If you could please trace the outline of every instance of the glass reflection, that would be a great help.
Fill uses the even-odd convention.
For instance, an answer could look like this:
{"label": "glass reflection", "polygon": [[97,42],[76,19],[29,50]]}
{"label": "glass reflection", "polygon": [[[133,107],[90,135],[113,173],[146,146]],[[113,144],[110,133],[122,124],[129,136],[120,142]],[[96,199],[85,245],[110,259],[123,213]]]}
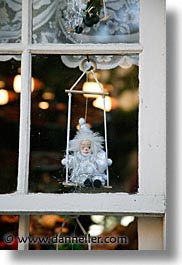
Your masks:
{"label": "glass reflection", "polygon": [[0,43],[16,43],[21,41],[21,34],[22,16],[22,0],[18,0],[14,1],[10,0],[1,0],[0,3]]}
{"label": "glass reflection", "polygon": [[[2,57],[5,61],[0,63],[0,129],[0,176],[0,193],[8,193],[16,191],[17,178],[18,164],[18,155],[19,133],[19,115],[20,97],[19,93],[16,93],[13,88],[13,81],[17,73],[20,68],[20,62],[13,59],[5,60],[7,57]],[[13,56],[8,56],[9,59]]]}
{"label": "glass reflection", "polygon": [[139,42],[139,10],[140,0],[96,0],[92,1],[88,0],[74,0],[64,1],[66,0],[57,1],[51,0],[45,3],[35,0],[33,0],[33,43],[135,43]]}
{"label": "glass reflection", "polygon": [[[29,188],[29,192],[51,192],[56,193],[79,192],[128,192],[130,193],[137,192],[138,186],[138,84],[138,66],[135,64],[122,65],[109,70],[96,70],[97,78],[103,85],[104,89],[109,92],[110,108],[107,113],[108,149],[108,157],[112,159],[113,163],[109,168],[109,174],[111,189],[99,188],[90,188],[70,186],[64,186],[65,178],[65,168],[60,162],[64,158],[66,150],[67,118],[67,111],[68,97],[64,89],[69,89],[81,74],[79,67],[71,68],[66,66],[61,57],[57,55],[41,56],[37,55],[33,57],[33,66],[32,73],[34,79],[39,80],[39,88],[35,89],[32,93],[31,138],[30,171]],[[87,122],[93,131],[99,133],[104,137],[103,114],[103,109],[101,104],[97,105],[95,103],[96,98],[87,97],[75,93],[72,97],[72,109],[70,139],[74,137],[78,128],[78,121],[80,117],[85,117],[86,103],[87,105]],[[79,81],[76,89],[82,89],[85,82],[92,81],[89,75]]]}

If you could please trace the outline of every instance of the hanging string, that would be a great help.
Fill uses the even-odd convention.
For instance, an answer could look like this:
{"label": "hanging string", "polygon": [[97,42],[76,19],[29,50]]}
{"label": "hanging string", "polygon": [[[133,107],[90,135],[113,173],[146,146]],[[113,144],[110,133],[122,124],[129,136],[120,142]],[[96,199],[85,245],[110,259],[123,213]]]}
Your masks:
{"label": "hanging string", "polygon": [[85,109],[85,123],[87,121],[87,117],[88,109],[88,98],[86,98]]}
{"label": "hanging string", "polygon": [[66,217],[65,215],[64,220],[61,226],[59,233],[57,235],[58,241],[57,239],[56,246],[56,251],[60,250],[58,249],[59,247],[59,239],[61,234],[62,236],[62,230],[64,226],[66,223],[67,215]]}
{"label": "hanging string", "polygon": [[[66,183],[68,183],[69,173],[69,168],[68,164],[69,158],[68,160],[69,156],[69,145],[70,135],[70,131],[71,115],[71,100],[72,94],[70,93],[68,93],[68,111],[67,128],[67,137],[66,154],[66,179]],[[74,90],[73,89],[79,82],[85,74],[87,72],[83,72],[81,75],[72,86],[70,89],[70,90]]]}
{"label": "hanging string", "polygon": [[67,128],[67,139],[66,154],[66,183],[68,183],[69,171],[68,173],[69,169],[68,162],[69,161],[68,157],[69,159],[69,145],[70,133],[70,129],[71,113],[71,99],[72,95],[70,92],[68,95],[69,99],[68,100],[68,113]]}
{"label": "hanging string", "polygon": [[[107,138],[107,131],[106,116],[106,111],[105,100],[105,96],[103,96],[103,100],[104,112],[104,126],[105,140],[105,145],[106,159],[108,159],[108,153]],[[108,164],[107,166],[106,172],[107,178],[107,184],[105,185],[109,186],[109,173]]]}
{"label": "hanging string", "polygon": [[[87,119],[88,107],[88,99],[86,96],[85,109],[85,123]],[[86,74],[86,82],[88,82],[88,71]],[[89,58],[88,59],[89,61]]]}
{"label": "hanging string", "polygon": [[85,75],[86,71],[84,71],[81,75],[72,86],[70,89],[70,90],[74,90],[72,89],[77,85],[84,75]]}
{"label": "hanging string", "polygon": [[[83,226],[77,216],[76,219],[76,220],[80,228],[84,235],[87,235],[87,233]],[[88,246],[88,250],[91,250],[91,243],[89,242],[87,242]]]}
{"label": "hanging string", "polygon": [[[105,145],[106,159],[108,159],[108,153],[107,138],[107,128],[106,119],[107,121],[106,116],[106,112],[105,99],[105,95],[101,96],[103,97],[103,101],[104,113],[104,131]],[[101,89],[103,93],[104,91],[103,86],[102,88],[93,70],[91,70],[91,72],[96,82],[99,86]],[[105,185],[109,186],[109,175],[108,164],[107,166],[106,172],[107,178],[107,182],[106,180],[107,184]]]}

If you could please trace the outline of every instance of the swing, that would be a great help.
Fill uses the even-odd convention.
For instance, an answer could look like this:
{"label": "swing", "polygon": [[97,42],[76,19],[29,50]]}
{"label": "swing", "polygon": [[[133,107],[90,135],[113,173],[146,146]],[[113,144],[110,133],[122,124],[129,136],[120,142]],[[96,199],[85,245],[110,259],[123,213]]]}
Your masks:
{"label": "swing", "polygon": [[[84,59],[81,63],[80,68],[81,69],[83,73],[81,75],[71,87],[70,89],[64,91],[68,94],[68,110],[67,129],[67,133],[66,152],[65,159],[66,175],[65,182],[63,182],[64,187],[65,186],[80,186],[80,183],[75,181],[74,182],[70,181],[69,167],[70,145],[70,134],[71,112],[71,104],[72,94],[80,94],[97,95],[102,96],[103,100],[103,107],[104,127],[104,139],[105,151],[106,152],[102,151],[105,155],[103,160],[108,162],[107,163],[105,170],[104,168],[105,173],[104,178],[105,176],[105,181],[104,185],[101,186],[104,188],[111,188],[113,187],[109,185],[109,174],[108,165],[112,165],[112,160],[108,158],[107,134],[106,114],[105,97],[105,96],[109,95],[109,93],[104,91],[97,78],[95,72],[96,68],[96,64],[94,60],[90,59],[86,58],[88,59]],[[76,90],[74,90],[75,87],[84,76],[89,74],[93,74],[92,75],[95,81],[99,87],[101,92]],[[85,120],[86,122],[87,105],[86,106],[85,116]],[[83,123],[84,119],[82,117],[79,121]],[[95,137],[96,133],[90,133]],[[99,136],[96,136],[97,140],[99,140]],[[86,123],[82,125],[86,127]],[[86,130],[90,130],[87,127]]]}

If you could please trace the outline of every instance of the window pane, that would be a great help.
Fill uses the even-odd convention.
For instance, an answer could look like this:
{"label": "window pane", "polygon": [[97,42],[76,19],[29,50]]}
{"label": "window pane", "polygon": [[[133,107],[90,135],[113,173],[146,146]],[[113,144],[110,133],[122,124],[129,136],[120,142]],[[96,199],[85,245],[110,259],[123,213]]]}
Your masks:
{"label": "window pane", "polygon": [[137,219],[137,218],[133,216],[127,216],[123,217],[119,216],[103,216],[99,215],[71,216],[49,215],[34,215],[30,217],[30,237],[38,242],[35,244],[30,244],[29,247],[30,250],[90,250],[138,250]]}
{"label": "window pane", "polygon": [[[86,118],[86,128],[93,137],[93,132],[97,133],[107,141],[108,147],[108,158],[112,159],[106,162],[105,158],[106,145],[103,141],[103,151],[100,147],[99,139],[86,138],[91,141],[91,151],[88,157],[81,163],[82,155],[85,156],[80,149],[70,150],[69,173],[68,181],[72,186],[65,185],[66,178],[65,161],[67,132],[68,102],[68,96],[65,90],[70,88],[83,73],[80,69],[79,64],[86,58],[79,56],[74,56],[60,57],[59,55],[41,56],[36,56],[33,56],[33,67],[32,72],[35,85],[32,95],[31,142],[30,168],[29,189],[30,192],[51,192],[55,193],[76,192],[89,192],[93,193],[102,192],[137,192],[138,184],[138,176],[137,172],[138,164],[138,77],[138,56],[95,56],[89,58],[90,62],[94,60],[99,68],[95,70],[95,77],[110,95],[106,98],[107,118],[107,140],[105,134],[103,102],[101,97],[88,98],[80,94],[73,94],[71,108],[70,134],[69,139],[73,140],[78,130],[78,123],[80,118]],[[90,73],[85,75],[80,80],[74,89],[81,91],[85,85],[92,84],[90,90],[93,90],[94,77]],[[100,180],[101,188],[91,182],[91,186],[83,184],[89,175],[93,176],[92,181]],[[109,183],[112,187],[106,189],[107,179],[107,164],[109,171]],[[76,159],[76,167],[71,164]],[[67,67],[72,63],[75,68]],[[88,168],[93,172],[86,172]],[[80,183],[75,187],[74,183]],[[77,178],[81,175],[81,180]],[[87,168],[84,172],[84,166]]]}
{"label": "window pane", "polygon": [[18,0],[14,1],[10,0],[3,0],[1,1],[0,2],[0,43],[16,43],[21,41],[21,35],[22,17],[22,0]]}
{"label": "window pane", "polygon": [[17,180],[18,162],[18,155],[19,133],[19,115],[20,97],[19,93],[14,91],[14,84],[15,76],[19,73],[20,67],[20,57],[14,55],[15,59],[10,59],[14,56],[7,56],[0,56],[0,129],[0,166],[0,193],[7,193],[16,191]]}
{"label": "window pane", "polygon": [[46,2],[33,0],[33,43],[135,43],[139,42],[139,0],[96,0],[95,1],[83,0],[55,1],[51,0]]}

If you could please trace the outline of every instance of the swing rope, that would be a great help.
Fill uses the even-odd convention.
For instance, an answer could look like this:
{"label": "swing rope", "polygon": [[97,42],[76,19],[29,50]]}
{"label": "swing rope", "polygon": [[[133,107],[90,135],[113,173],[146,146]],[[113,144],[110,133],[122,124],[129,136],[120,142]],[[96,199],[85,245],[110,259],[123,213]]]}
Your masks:
{"label": "swing rope", "polygon": [[60,228],[60,230],[57,235],[58,239],[58,241],[56,243],[56,251],[60,250],[59,249],[59,241],[60,237],[62,234],[63,227],[65,226],[67,218],[67,215],[66,217],[65,215],[64,220]]}
{"label": "swing rope", "polygon": [[66,154],[66,183],[68,183],[69,173],[68,171],[69,167],[68,163],[69,159],[69,146],[70,132],[70,128],[71,112],[71,99],[72,95],[70,92],[68,95],[69,100],[68,101],[68,113],[67,128],[67,139]]}
{"label": "swing rope", "polygon": [[86,73],[86,71],[84,71],[81,75],[72,86],[70,89],[70,90],[74,90],[72,89],[76,86]]}
{"label": "swing rope", "polygon": [[[87,233],[85,229],[81,223],[78,217],[76,217],[76,221],[84,235],[87,235]],[[90,242],[86,243],[88,244],[88,250],[91,250],[91,243]]]}
{"label": "swing rope", "polygon": [[[88,98],[86,98],[85,105],[85,123],[87,119],[88,107]],[[86,82],[88,82],[88,73],[86,73]],[[88,59],[89,61],[89,58]]]}
{"label": "swing rope", "polygon": [[[106,116],[106,108],[105,99],[105,95],[102,96],[103,100],[104,114],[104,131],[105,145],[106,159],[108,159],[108,152],[107,137],[107,131]],[[91,70],[91,72],[96,82],[101,89],[104,94],[103,86],[102,88],[93,70]],[[107,186],[109,186],[109,175],[108,164],[107,167],[106,173],[107,177]]]}
{"label": "swing rope", "polygon": [[[68,183],[69,173],[69,167],[68,163],[69,159],[68,160],[69,156],[69,147],[70,133],[70,129],[71,113],[71,100],[72,94],[70,93],[68,93],[68,112],[67,129],[67,137],[66,154],[66,179],[66,183]],[[79,82],[85,74],[87,72],[83,72],[81,75],[72,86],[70,89],[70,91],[73,90],[73,89]]]}

